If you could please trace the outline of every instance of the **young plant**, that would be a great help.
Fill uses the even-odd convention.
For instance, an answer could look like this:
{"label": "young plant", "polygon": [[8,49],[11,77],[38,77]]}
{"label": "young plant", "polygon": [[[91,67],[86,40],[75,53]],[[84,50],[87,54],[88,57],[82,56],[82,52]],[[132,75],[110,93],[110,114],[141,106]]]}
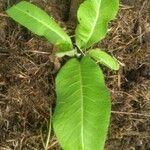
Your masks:
{"label": "young plant", "polygon": [[90,49],[93,45],[103,39],[106,35],[109,21],[114,19],[117,13],[119,4],[118,0],[85,0],[80,6],[77,13],[78,23],[75,33],[75,43],[72,44],[70,37],[63,31],[56,22],[43,11],[34,5],[30,3],[23,1],[7,10],[7,14],[16,21],[30,30],[37,35],[45,37],[50,43],[54,44],[57,49],[56,57],[63,57],[65,54],[71,57],[59,71],[56,78],[56,90],[57,98],[55,111],[53,117],[53,124],[54,130],[60,144],[64,150],[103,150],[110,121],[111,107],[111,101],[109,92],[105,84],[104,76],[100,67],[99,66],[99,62],[113,70],[119,70],[119,65],[117,60],[98,48],[94,49]]}

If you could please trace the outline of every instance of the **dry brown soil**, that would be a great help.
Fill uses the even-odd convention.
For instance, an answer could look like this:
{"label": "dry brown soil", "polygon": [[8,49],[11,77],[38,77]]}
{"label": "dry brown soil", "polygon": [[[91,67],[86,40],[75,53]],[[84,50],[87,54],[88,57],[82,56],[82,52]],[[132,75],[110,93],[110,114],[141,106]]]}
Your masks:
{"label": "dry brown soil", "polygon": [[[54,50],[53,46],[44,39],[36,36],[26,29],[13,21],[5,14],[5,10],[18,0],[0,0],[0,150],[43,150],[42,137],[45,139],[49,117],[49,111],[50,109],[54,110],[55,104],[55,94],[54,79],[61,63],[65,61],[56,59],[53,54]],[[120,10],[115,20],[110,24],[108,36],[100,43],[96,45],[106,50],[117,58],[122,66],[118,72],[110,71],[103,66],[107,85],[108,86],[112,96],[112,115],[108,138],[105,149],[108,150],[150,150],[150,77],[150,0],[122,0],[120,3]],[[75,22],[70,20],[71,16],[68,13],[70,9],[69,1],[65,0],[32,0],[33,3],[45,10],[48,14],[52,15],[65,30],[68,29],[72,34],[72,26],[75,26]],[[60,147],[52,131],[49,147],[50,150],[60,150]]]}

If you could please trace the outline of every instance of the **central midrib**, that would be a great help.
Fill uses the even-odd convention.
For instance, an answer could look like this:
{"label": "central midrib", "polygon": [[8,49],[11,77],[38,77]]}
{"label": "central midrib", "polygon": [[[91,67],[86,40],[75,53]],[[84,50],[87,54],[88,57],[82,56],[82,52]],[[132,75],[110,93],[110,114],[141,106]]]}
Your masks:
{"label": "central midrib", "polygon": [[81,94],[80,92],[81,96],[81,138],[82,150],[84,150],[84,132],[83,134],[84,130],[83,132],[84,128],[84,124],[83,119],[84,115],[83,112],[84,114],[83,106],[84,106],[83,102],[84,104],[83,99],[84,99],[83,94],[83,85],[82,87],[83,81],[82,76],[82,72],[81,63],[79,68],[80,76],[80,86],[81,84],[80,90],[81,88]]}
{"label": "central midrib", "polygon": [[54,32],[59,36],[65,41],[67,40],[63,37],[65,36],[61,36],[61,34],[60,34],[55,30],[51,28],[49,28],[48,24],[47,24],[44,22],[39,20],[35,17],[29,13],[27,13],[27,12],[22,10],[17,7],[16,8],[16,9],[26,14],[27,15],[28,15],[33,18],[38,22],[45,25],[46,27]]}
{"label": "central midrib", "polygon": [[97,12],[96,18],[93,24],[95,25],[93,26],[91,31],[89,35],[89,39],[88,37],[87,42],[88,43],[92,35],[97,23],[97,21],[99,17],[100,10],[101,4],[101,0],[100,0],[99,5],[98,14]]}

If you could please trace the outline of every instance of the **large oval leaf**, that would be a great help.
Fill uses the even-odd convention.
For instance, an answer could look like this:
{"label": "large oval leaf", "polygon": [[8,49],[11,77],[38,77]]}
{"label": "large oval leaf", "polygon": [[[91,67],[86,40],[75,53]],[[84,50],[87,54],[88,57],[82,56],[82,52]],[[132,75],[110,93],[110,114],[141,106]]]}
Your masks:
{"label": "large oval leaf", "polygon": [[79,23],[76,30],[76,43],[79,48],[88,48],[94,44],[95,43],[102,39],[106,36],[108,23],[111,20],[116,16],[118,9],[119,3],[118,1],[120,0],[87,0],[81,4],[78,11],[78,19]]}
{"label": "large oval leaf", "polygon": [[61,51],[65,51],[70,50],[72,49],[72,45],[70,37],[64,32],[62,28],[60,28],[58,24],[51,18],[44,11],[32,4],[24,1],[23,1],[15,5],[6,11],[9,16],[22,25],[29,29],[34,33],[40,36],[43,36],[48,39],[48,41],[57,46]]}
{"label": "large oval leaf", "polygon": [[101,50],[97,48],[98,49],[94,49],[90,50],[89,55],[89,56],[93,58],[97,61],[104,65],[113,70],[118,70],[120,65],[119,64],[117,60],[113,57],[108,54],[104,51]]}
{"label": "large oval leaf", "polygon": [[110,116],[111,109],[111,105],[109,93],[105,85],[104,80],[103,74],[99,67],[93,60],[88,57],[83,57],[81,61],[73,58],[66,63],[62,68],[58,74],[56,78],[56,88],[57,98],[56,107],[54,115],[53,122],[54,130],[59,141],[61,145],[64,150],[103,150],[108,128]]}

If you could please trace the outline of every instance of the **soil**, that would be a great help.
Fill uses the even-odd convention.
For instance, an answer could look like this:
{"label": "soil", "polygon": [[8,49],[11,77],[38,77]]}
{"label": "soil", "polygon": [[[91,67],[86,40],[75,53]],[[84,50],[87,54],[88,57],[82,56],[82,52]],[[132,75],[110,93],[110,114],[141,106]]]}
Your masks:
{"label": "soil", "polygon": [[[44,39],[33,34],[29,31],[12,20],[6,15],[5,10],[19,0],[0,0],[0,150],[42,150],[43,148],[42,138],[45,139],[50,113],[50,109],[54,110],[55,104],[55,93],[54,80],[57,71],[62,61],[56,59],[53,54],[54,50],[53,46]],[[106,50],[118,59],[121,65],[119,72],[114,72],[104,68],[107,86],[111,92],[112,98],[112,115],[108,138],[105,149],[108,150],[150,150],[150,66],[150,0],[122,0],[120,3],[120,10],[117,17],[109,26],[109,32],[106,38],[101,42],[96,45]],[[48,14],[52,15],[65,30],[68,28],[71,33],[72,31],[71,25],[75,25],[74,19],[75,15],[74,12],[67,13],[74,8],[69,4],[76,2],[74,1],[60,0],[53,0],[49,1],[45,0],[32,0],[33,3],[45,10]],[[52,135],[49,144],[49,150],[60,150],[60,147],[52,130]]]}

